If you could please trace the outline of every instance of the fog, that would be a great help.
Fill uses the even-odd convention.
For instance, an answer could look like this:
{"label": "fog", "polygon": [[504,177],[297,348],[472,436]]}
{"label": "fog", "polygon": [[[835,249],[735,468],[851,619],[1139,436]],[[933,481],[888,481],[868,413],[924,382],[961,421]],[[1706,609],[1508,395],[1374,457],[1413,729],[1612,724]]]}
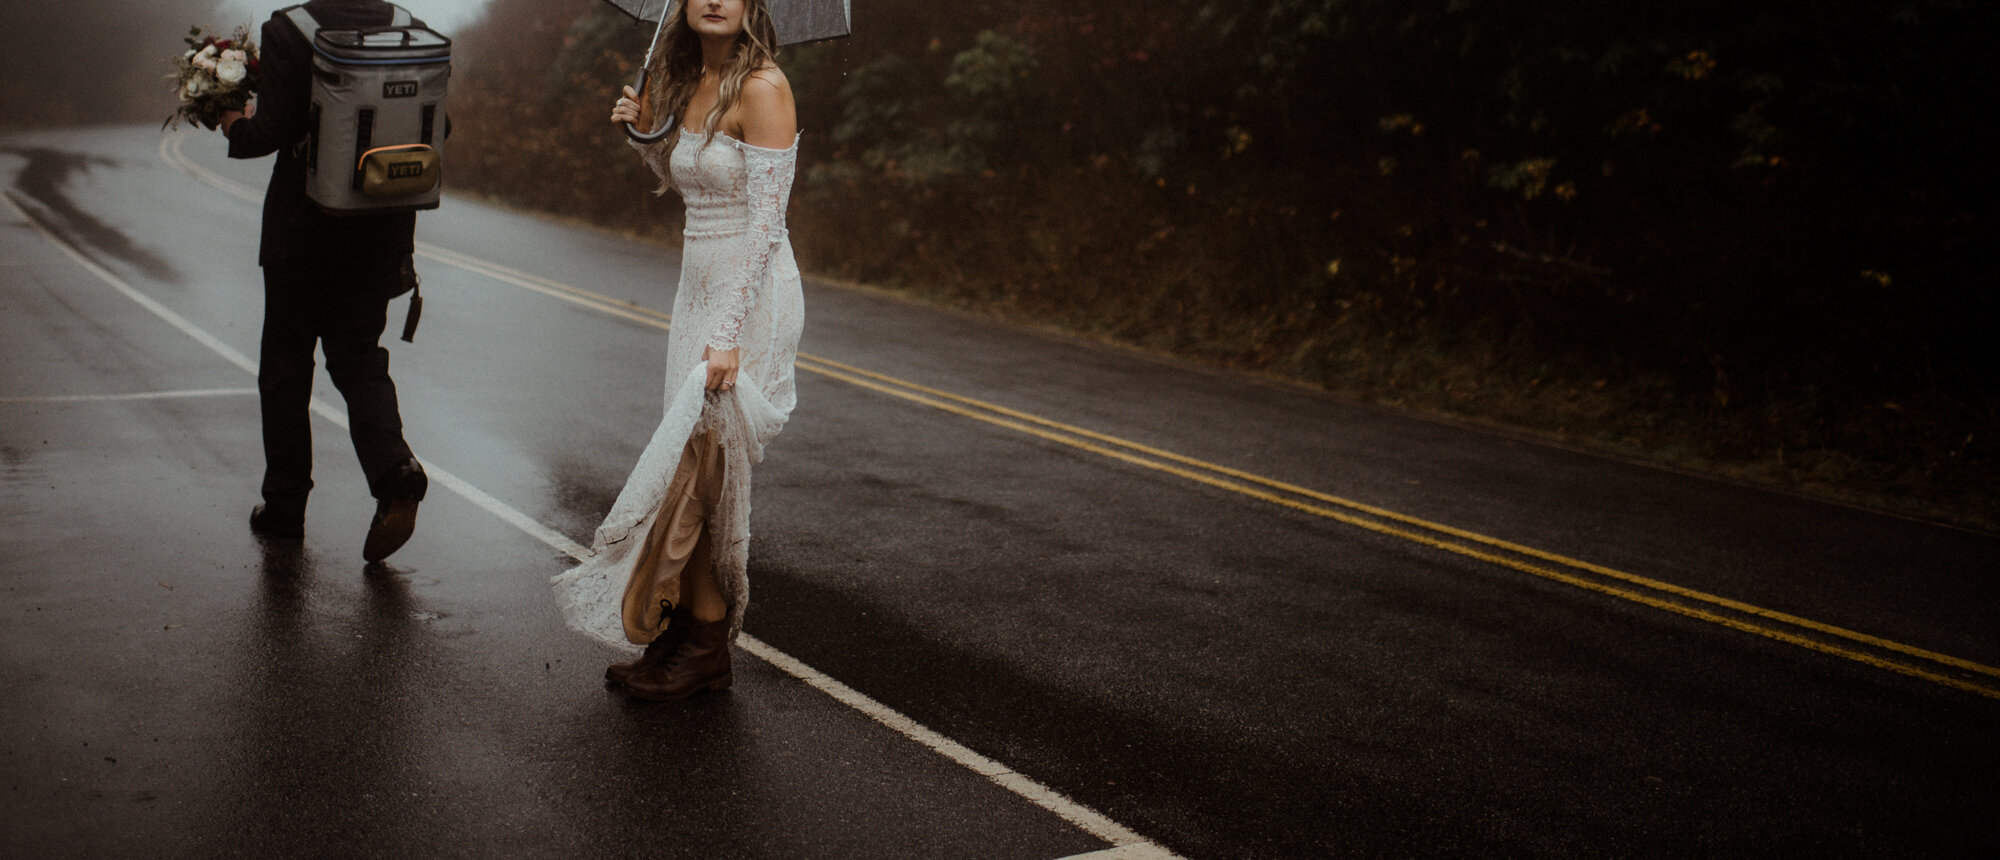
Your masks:
{"label": "fog", "polygon": [[[185,49],[182,40],[191,24],[227,30],[241,23],[261,24],[272,11],[289,3],[252,0],[6,0],[0,7],[0,127],[11,127],[163,121],[175,105],[170,81],[171,59]],[[404,0],[401,5],[447,35],[472,22],[483,10],[488,0]]]}

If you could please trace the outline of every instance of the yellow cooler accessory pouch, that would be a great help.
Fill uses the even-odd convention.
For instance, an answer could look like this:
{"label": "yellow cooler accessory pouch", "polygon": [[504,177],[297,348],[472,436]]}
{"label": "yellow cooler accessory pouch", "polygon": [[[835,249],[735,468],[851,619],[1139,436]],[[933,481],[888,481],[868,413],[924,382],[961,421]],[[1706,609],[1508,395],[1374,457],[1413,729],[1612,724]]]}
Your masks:
{"label": "yellow cooler accessory pouch", "polygon": [[363,153],[357,168],[361,176],[361,192],[368,197],[399,197],[427,193],[440,183],[440,154],[432,147],[423,143],[374,148]]}

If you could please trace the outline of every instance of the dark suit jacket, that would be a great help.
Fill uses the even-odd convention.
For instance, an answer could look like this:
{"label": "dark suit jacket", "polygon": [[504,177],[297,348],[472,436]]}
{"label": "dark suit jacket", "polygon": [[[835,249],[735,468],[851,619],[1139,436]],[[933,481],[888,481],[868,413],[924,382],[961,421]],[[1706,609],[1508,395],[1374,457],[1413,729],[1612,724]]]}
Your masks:
{"label": "dark suit jacket", "polygon": [[[277,159],[265,197],[259,260],[266,267],[318,260],[371,263],[409,257],[413,251],[414,213],[362,216],[328,216],[306,197],[306,168],[293,147],[306,136],[313,51],[301,32],[280,12],[262,26],[256,115],[236,122],[228,132],[230,158],[255,158],[277,152]],[[391,5],[383,0],[312,0],[304,5],[325,30],[389,25],[394,14]]]}

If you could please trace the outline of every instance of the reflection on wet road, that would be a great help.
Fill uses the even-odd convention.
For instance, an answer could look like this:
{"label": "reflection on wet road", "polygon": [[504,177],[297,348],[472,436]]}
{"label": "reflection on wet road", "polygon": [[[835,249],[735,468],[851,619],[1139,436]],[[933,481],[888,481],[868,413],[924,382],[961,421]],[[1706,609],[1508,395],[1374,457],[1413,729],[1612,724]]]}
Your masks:
{"label": "reflection on wet road", "polygon": [[151,279],[167,283],[179,283],[182,277],[173,266],[157,254],[135,243],[127,234],[75,204],[69,196],[68,187],[74,180],[89,173],[95,167],[118,167],[118,161],[108,158],[44,147],[12,147],[3,151],[22,157],[27,163],[15,174],[13,186],[24,195],[40,204],[53,216],[47,223],[50,228],[68,237],[74,245],[97,251],[134,266]]}
{"label": "reflection on wet road", "polygon": [[[800,411],[759,472],[749,633],[774,663],[744,658],[734,692],[667,707],[633,705],[597,682],[606,655],[562,628],[543,583],[609,504],[660,409],[658,308],[671,307],[672,252],[454,199],[419,223],[427,253],[425,337],[392,347],[414,447],[463,486],[434,494],[395,570],[364,570],[357,549],[371,507],[338,432],[317,433],[315,498],[304,543],[259,543],[242,527],[260,467],[253,398],[188,392],[243,390],[244,372],[84,270],[24,222],[0,234],[3,574],[12,608],[0,678],[19,692],[0,713],[8,744],[0,775],[25,799],[1,821],[7,853],[165,853],[631,854],[701,857],[1067,857],[1105,850],[1107,839],[1009,788],[1013,770],[1188,858],[1446,854],[1959,854],[1997,848],[1993,699],[1541,576],[1519,566],[1579,562],[1778,615],[1858,632],[1979,666],[2000,665],[1992,632],[1994,539],[1595,460],[905,305],[862,292],[811,284]],[[250,354],[256,333],[255,207],[160,160],[150,129],[0,137],[14,199],[52,232],[228,350]],[[1285,498],[1509,552],[1514,567],[1243,492],[1254,478],[1308,490]],[[193,135],[177,142],[203,172],[253,188],[264,165],[230,163]],[[922,745],[842,703],[876,703],[937,732]],[[1949,663],[1925,671],[1977,687],[1991,682]]]}
{"label": "reflection on wet road", "polygon": [[[234,819],[218,829],[219,842],[238,836],[245,841],[217,848],[253,847],[271,834],[316,832],[328,836],[375,827],[398,831],[416,830],[439,813],[438,798],[422,798],[424,695],[412,685],[438,662],[411,596],[407,579],[382,569],[364,571],[358,596],[319,583],[322,562],[295,541],[274,541],[263,545],[255,604],[242,614],[243,630],[225,649],[235,661],[228,700],[218,710],[239,742],[221,751],[219,790]],[[393,804],[336,804],[301,808],[295,798],[312,794],[361,799],[396,798]],[[328,565],[328,574],[351,580],[360,565],[344,562]]]}

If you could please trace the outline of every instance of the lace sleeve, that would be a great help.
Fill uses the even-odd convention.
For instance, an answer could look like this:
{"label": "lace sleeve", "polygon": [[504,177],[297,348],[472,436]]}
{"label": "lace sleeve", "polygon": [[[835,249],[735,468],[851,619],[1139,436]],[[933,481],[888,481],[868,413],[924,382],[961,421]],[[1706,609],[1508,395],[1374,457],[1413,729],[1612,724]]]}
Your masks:
{"label": "lace sleeve", "polygon": [[737,349],[741,325],[752,303],[755,293],[764,282],[774,251],[786,237],[785,218],[789,195],[794,180],[798,147],[796,139],[791,147],[782,151],[738,143],[744,155],[748,224],[737,259],[738,269],[723,300],[716,329],[710,335],[708,346],[717,350]]}
{"label": "lace sleeve", "polygon": [[663,182],[670,181],[669,176],[670,167],[666,162],[664,156],[667,149],[666,139],[649,143],[641,143],[627,137],[626,142],[639,153],[643,161]]}

